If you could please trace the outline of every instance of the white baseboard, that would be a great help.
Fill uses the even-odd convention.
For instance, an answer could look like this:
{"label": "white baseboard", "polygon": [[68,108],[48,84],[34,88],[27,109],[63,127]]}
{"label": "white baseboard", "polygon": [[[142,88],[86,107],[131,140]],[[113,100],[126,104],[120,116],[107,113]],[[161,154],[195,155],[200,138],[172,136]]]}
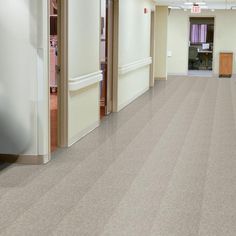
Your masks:
{"label": "white baseboard", "polygon": [[121,111],[123,109],[135,100],[140,96],[149,90],[149,87],[148,87],[143,90],[134,95],[131,99],[127,100],[126,102],[119,105],[118,106],[118,110],[117,112]]}
{"label": "white baseboard", "polygon": [[154,80],[167,80],[167,77],[155,77]]}
{"label": "white baseboard", "polygon": [[94,123],[88,127],[81,131],[75,136],[69,140],[69,144],[68,147],[70,147],[81,139],[88,134],[98,127],[99,127],[100,123],[100,121],[98,121]]}
{"label": "white baseboard", "polygon": [[188,73],[168,73],[168,76],[178,76],[176,77],[183,76],[188,76]]}

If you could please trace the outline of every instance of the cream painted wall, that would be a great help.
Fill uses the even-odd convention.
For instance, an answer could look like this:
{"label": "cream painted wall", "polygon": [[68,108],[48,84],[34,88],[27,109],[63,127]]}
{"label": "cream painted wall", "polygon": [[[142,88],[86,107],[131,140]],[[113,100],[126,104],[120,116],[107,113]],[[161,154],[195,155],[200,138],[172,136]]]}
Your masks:
{"label": "cream painted wall", "polygon": [[149,75],[150,69],[149,71],[149,66],[145,66],[144,68],[138,69],[124,75],[120,75],[119,80],[119,89],[118,93],[119,101],[119,107],[118,105],[119,110],[120,110],[126,106],[135,99],[149,89]]}
{"label": "cream painted wall", "polygon": [[[119,0],[119,68],[122,68],[127,65],[150,57],[150,17],[151,11],[153,7],[152,1],[148,0]],[[124,75],[119,74],[118,85],[118,111],[124,107],[148,89],[149,89],[149,66],[145,66],[145,67],[132,71]],[[148,14],[144,14],[144,8],[148,8]]]}
{"label": "cream painted wall", "polygon": [[[0,65],[1,69],[0,90],[0,113],[1,125],[6,127],[9,136],[4,140],[9,143],[13,142],[9,149],[4,144],[5,150],[0,150],[0,153],[30,155],[45,155],[45,161],[47,161],[48,147],[48,76],[47,71],[48,65],[47,56],[48,52],[47,27],[47,13],[48,11],[47,0],[0,0],[0,36],[1,40],[0,49]],[[4,121],[3,116],[7,117]],[[14,145],[19,146],[15,149]],[[21,153],[17,152],[21,149]]]}
{"label": "cream painted wall", "polygon": [[214,65],[214,73],[217,74],[219,73],[219,53],[222,51],[230,51],[234,52],[233,73],[236,74],[236,63],[235,59],[236,53],[236,27],[234,26],[234,22],[236,22],[236,11],[217,11],[216,14],[215,22],[216,26],[215,37],[215,45],[214,56],[215,60]]}
{"label": "cream painted wall", "polygon": [[[169,16],[168,33],[168,51],[171,52],[172,56],[168,58],[168,74],[187,74],[188,68],[188,51],[189,29],[189,17],[194,15],[189,14],[191,12],[186,12],[179,10],[172,10]],[[219,51],[230,51],[234,52],[234,75],[236,72],[236,64],[235,60],[236,50],[236,45],[235,41],[236,37],[236,29],[233,25],[233,22],[236,22],[236,11],[217,10],[214,12],[204,11],[200,16],[208,16],[215,17],[215,27],[214,50],[213,73],[218,75],[219,71]]]}
{"label": "cream painted wall", "polygon": [[99,93],[99,87],[98,83],[92,85],[79,90],[79,91],[74,92],[70,92],[70,114],[74,114],[70,116],[69,128],[70,140],[70,145],[77,141],[82,137],[95,128],[94,126],[97,126],[99,121]]}
{"label": "cream painted wall", "polygon": [[170,74],[187,75],[188,67],[188,45],[189,37],[188,39],[189,31],[188,14],[187,14],[183,11],[177,11],[171,10],[168,21],[168,42],[167,51],[172,54],[172,56],[167,58],[167,68],[168,74]]}
{"label": "cream painted wall", "polygon": [[167,79],[167,48],[168,28],[168,7],[162,6],[156,6],[155,17],[155,55],[156,59],[155,61],[154,74],[155,78],[159,78],[163,79],[163,78]]}
{"label": "cream painted wall", "polygon": [[[100,70],[99,62],[100,32],[100,1],[94,0],[70,0],[68,3],[68,13],[69,19],[68,26],[68,51],[69,79],[73,79],[96,72]],[[99,83],[89,86],[84,89],[80,89],[77,91],[69,91],[68,108],[68,119],[69,127],[68,131],[69,145],[73,144],[99,124]]]}
{"label": "cream painted wall", "polygon": [[100,5],[99,1],[95,0],[69,0],[68,3],[68,11],[69,23],[68,27],[69,63],[68,61],[69,69],[69,77],[73,78],[82,75],[91,73],[99,70],[99,48],[100,26]]}

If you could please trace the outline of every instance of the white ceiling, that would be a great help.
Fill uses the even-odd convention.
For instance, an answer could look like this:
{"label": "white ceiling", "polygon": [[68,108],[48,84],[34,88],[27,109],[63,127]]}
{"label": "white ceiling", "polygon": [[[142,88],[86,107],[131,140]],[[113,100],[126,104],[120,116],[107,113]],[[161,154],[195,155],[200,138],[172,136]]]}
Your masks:
{"label": "white ceiling", "polygon": [[205,2],[208,9],[230,9],[233,7],[235,10],[236,8],[236,0],[194,0],[196,1],[188,0],[156,0],[154,1],[158,4],[157,5],[167,6],[171,6],[185,8],[192,8],[188,5],[185,5],[184,3],[189,1],[190,2]]}

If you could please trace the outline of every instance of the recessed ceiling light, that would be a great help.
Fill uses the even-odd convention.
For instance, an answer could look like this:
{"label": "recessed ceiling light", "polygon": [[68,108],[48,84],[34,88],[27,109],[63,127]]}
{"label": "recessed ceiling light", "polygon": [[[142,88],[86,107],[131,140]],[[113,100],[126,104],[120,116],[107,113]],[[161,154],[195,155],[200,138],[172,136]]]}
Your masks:
{"label": "recessed ceiling light", "polygon": [[200,2],[184,2],[185,5],[206,5],[206,3],[204,2],[198,1]]}
{"label": "recessed ceiling light", "polygon": [[186,2],[183,4],[188,5],[193,5],[193,2]]}
{"label": "recessed ceiling light", "polygon": [[172,9],[177,9],[178,10],[182,8],[178,6],[170,6],[167,8]]}

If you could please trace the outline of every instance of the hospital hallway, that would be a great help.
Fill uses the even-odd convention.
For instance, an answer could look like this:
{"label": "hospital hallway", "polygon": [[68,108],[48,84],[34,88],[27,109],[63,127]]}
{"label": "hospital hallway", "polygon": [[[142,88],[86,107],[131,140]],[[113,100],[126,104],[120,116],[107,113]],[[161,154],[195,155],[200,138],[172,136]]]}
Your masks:
{"label": "hospital hallway", "polygon": [[131,104],[118,113],[114,113],[104,118],[99,127],[70,148],[66,149],[57,149],[53,154],[52,160],[46,165],[23,165],[15,164],[3,166],[0,170],[0,235],[6,236],[23,235],[60,235],[95,236],[99,235],[120,236],[236,236],[236,102],[236,79],[201,77],[171,77],[164,81],[157,81],[154,88],[149,90]]}

